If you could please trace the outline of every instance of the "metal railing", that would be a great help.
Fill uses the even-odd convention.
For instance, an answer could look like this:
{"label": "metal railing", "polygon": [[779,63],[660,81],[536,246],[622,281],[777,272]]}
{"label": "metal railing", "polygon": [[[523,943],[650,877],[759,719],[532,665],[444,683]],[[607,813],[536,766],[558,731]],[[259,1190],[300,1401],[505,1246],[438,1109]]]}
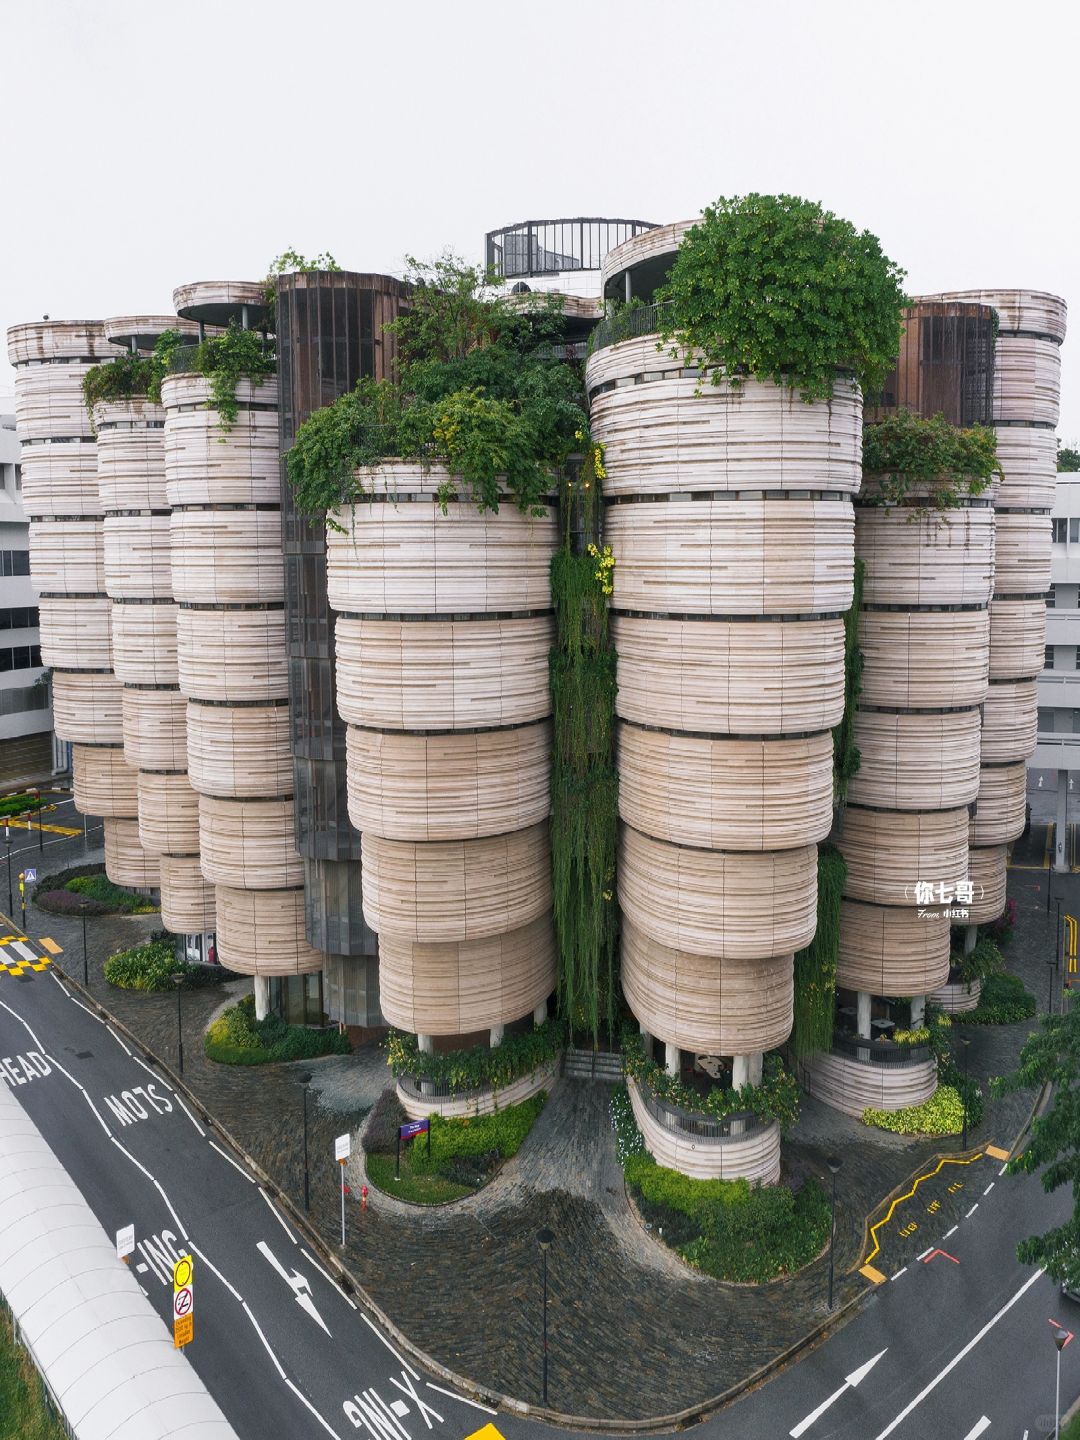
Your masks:
{"label": "metal railing", "polygon": [[868,1039],[848,1034],[838,1033],[833,1036],[832,1052],[855,1060],[859,1063],[895,1068],[900,1068],[922,1064],[931,1058],[932,1053],[928,1043],[901,1044],[885,1039]]}
{"label": "metal railing", "polygon": [[639,1080],[637,1084],[641,1098],[651,1116],[665,1129],[677,1134],[717,1143],[744,1139],[765,1129],[775,1123],[771,1118],[764,1118],[751,1111],[738,1111],[722,1117],[716,1117],[700,1112],[686,1110],[656,1096],[646,1082]]}
{"label": "metal railing", "polygon": [[655,304],[635,305],[618,311],[598,324],[589,339],[589,354],[624,340],[656,333],[660,329],[672,310],[672,301]]}
{"label": "metal railing", "polygon": [[579,217],[570,219],[526,220],[487,233],[485,244],[486,267],[506,279],[557,274],[569,271],[599,270],[607,253],[625,240],[656,227],[653,223],[639,220],[598,217]]}

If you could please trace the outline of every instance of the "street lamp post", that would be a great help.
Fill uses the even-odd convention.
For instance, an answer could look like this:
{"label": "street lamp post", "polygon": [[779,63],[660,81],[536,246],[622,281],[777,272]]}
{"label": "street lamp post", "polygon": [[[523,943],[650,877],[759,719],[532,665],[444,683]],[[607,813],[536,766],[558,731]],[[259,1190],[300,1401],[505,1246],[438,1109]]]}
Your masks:
{"label": "street lamp post", "polygon": [[542,1402],[546,1408],[548,1401],[548,1338],[547,1315],[548,1290],[547,1279],[547,1252],[556,1237],[549,1228],[544,1228],[537,1232],[536,1241],[540,1249],[542,1258]]}
{"label": "street lamp post", "polygon": [[303,1105],[303,1153],[304,1175],[304,1206],[306,1213],[310,1208],[310,1189],[308,1147],[308,1125],[307,1088],[312,1076],[310,1072],[304,1071],[296,1076],[296,1081],[302,1087]]}
{"label": "street lamp post", "polygon": [[1061,1352],[1069,1338],[1068,1333],[1060,1327],[1054,1331],[1054,1339],[1056,1350],[1056,1372],[1054,1440],[1060,1440],[1060,1364]]}
{"label": "street lamp post", "polygon": [[829,1262],[828,1310],[832,1310],[834,1302],[834,1259],[835,1237],[836,1203],[836,1178],[842,1163],[840,1157],[834,1155],[827,1158],[827,1165],[832,1177],[831,1198],[831,1222],[830,1229]]}
{"label": "street lamp post", "polygon": [[86,922],[88,905],[85,899],[80,904],[79,908],[82,924],[82,938],[84,982],[84,988],[88,989],[89,985],[88,968],[87,941]]}
{"label": "street lamp post", "polygon": [[963,1117],[962,1150],[966,1151],[968,1147],[968,1086],[969,1064],[969,1053],[970,1039],[963,1037],[959,1037],[960,1043],[963,1048],[963,1074],[962,1113]]}
{"label": "street lamp post", "polygon": [[13,909],[13,896],[11,863],[12,851],[12,840],[9,825],[5,822],[5,840],[7,852],[8,912],[9,918],[13,919],[12,913]]}
{"label": "street lamp post", "polygon": [[176,990],[177,1004],[177,1031],[178,1053],[178,1071],[181,1076],[184,1072],[181,1005],[181,993],[183,982],[183,974],[178,971],[172,973],[171,978]]}

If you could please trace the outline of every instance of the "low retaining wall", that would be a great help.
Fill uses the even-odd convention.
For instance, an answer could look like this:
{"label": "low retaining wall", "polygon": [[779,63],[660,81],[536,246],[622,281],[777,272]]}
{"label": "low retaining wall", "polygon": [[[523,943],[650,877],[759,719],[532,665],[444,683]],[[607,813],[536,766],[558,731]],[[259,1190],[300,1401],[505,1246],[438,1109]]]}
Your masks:
{"label": "low retaining wall", "polygon": [[678,1171],[693,1178],[747,1179],[767,1184],[778,1183],[780,1176],[780,1132],[778,1123],[773,1122],[743,1139],[729,1138],[712,1140],[667,1129],[656,1120],[644,1102],[635,1081],[628,1078],[627,1085],[636,1122],[644,1137],[646,1146],[658,1164]]}
{"label": "low retaining wall", "polygon": [[558,1079],[559,1060],[555,1058],[526,1075],[520,1077],[501,1089],[488,1089],[455,1096],[420,1098],[408,1092],[398,1083],[396,1087],[397,1096],[410,1119],[421,1119],[436,1113],[445,1117],[465,1116],[474,1117],[493,1113],[510,1105],[519,1103],[543,1091],[551,1092]]}
{"label": "low retaining wall", "polygon": [[861,1062],[840,1054],[829,1053],[815,1055],[799,1064],[799,1079],[807,1092],[832,1108],[859,1119],[867,1107],[891,1111],[921,1104],[933,1095],[937,1087],[937,1072],[934,1058],[905,1066],[889,1066]]}
{"label": "low retaining wall", "polygon": [[947,984],[933,993],[930,998],[934,1004],[938,1005],[948,1013],[961,1013],[973,1010],[978,1006],[981,995],[981,981],[976,979],[969,984],[959,982]]}

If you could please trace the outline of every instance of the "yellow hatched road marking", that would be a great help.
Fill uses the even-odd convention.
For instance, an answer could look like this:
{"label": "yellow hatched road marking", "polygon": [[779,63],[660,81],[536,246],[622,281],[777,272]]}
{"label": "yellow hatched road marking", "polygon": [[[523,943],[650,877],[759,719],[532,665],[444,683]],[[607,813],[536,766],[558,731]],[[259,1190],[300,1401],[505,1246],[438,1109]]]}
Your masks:
{"label": "yellow hatched road marking", "polygon": [[42,937],[38,942],[40,946],[44,949],[51,955],[58,955],[64,952],[61,947],[50,937]]}
{"label": "yellow hatched road marking", "polygon": [[868,1263],[860,1267],[860,1273],[876,1285],[884,1282],[886,1278],[884,1274],[873,1266]]}
{"label": "yellow hatched road marking", "polygon": [[946,1164],[961,1165],[968,1165],[982,1158],[984,1151],[977,1154],[967,1159],[943,1158],[933,1170],[918,1177],[908,1192],[892,1201],[885,1217],[870,1228],[870,1233],[874,1241],[874,1247],[864,1262],[864,1268],[880,1253],[880,1244],[876,1232],[890,1220],[897,1206],[912,1197],[923,1181],[935,1177]]}
{"label": "yellow hatched road marking", "polygon": [[1009,1159],[1009,1155],[1007,1151],[995,1145],[987,1145],[985,1153],[992,1158],[1004,1161]]}

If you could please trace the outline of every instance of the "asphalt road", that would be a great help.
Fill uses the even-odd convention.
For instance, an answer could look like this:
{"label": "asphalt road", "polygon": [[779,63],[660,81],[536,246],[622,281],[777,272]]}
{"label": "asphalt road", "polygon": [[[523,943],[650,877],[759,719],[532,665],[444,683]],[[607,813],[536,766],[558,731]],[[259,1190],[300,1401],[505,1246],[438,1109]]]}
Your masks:
{"label": "asphalt road", "polygon": [[[0,1074],[27,1110],[110,1234],[133,1222],[138,1243],[135,1272],[162,1317],[171,1324],[171,1260],[187,1249],[195,1259],[195,1340],[187,1355],[243,1440],[365,1434],[373,1440],[464,1440],[490,1422],[509,1440],[524,1440],[547,1428],[523,1416],[495,1413],[453,1394],[401,1354],[370,1318],[333,1284],[268,1195],[185,1107],[168,1084],[46,969],[17,977],[0,972]],[[886,1277],[854,1320],[773,1380],[702,1423],[700,1430],[723,1440],[888,1440],[1041,1439],[1052,1423],[1055,1354],[1050,1319],[1080,1333],[1080,1307],[1062,1299],[1049,1279],[1014,1259],[1017,1239],[1066,1217],[1069,1195],[1045,1196],[1036,1178],[1002,1178],[1000,1160],[984,1155],[970,1165],[927,1176],[878,1232],[875,1264]],[[1080,1393],[1080,1339],[1062,1353],[1063,1403]]]}

